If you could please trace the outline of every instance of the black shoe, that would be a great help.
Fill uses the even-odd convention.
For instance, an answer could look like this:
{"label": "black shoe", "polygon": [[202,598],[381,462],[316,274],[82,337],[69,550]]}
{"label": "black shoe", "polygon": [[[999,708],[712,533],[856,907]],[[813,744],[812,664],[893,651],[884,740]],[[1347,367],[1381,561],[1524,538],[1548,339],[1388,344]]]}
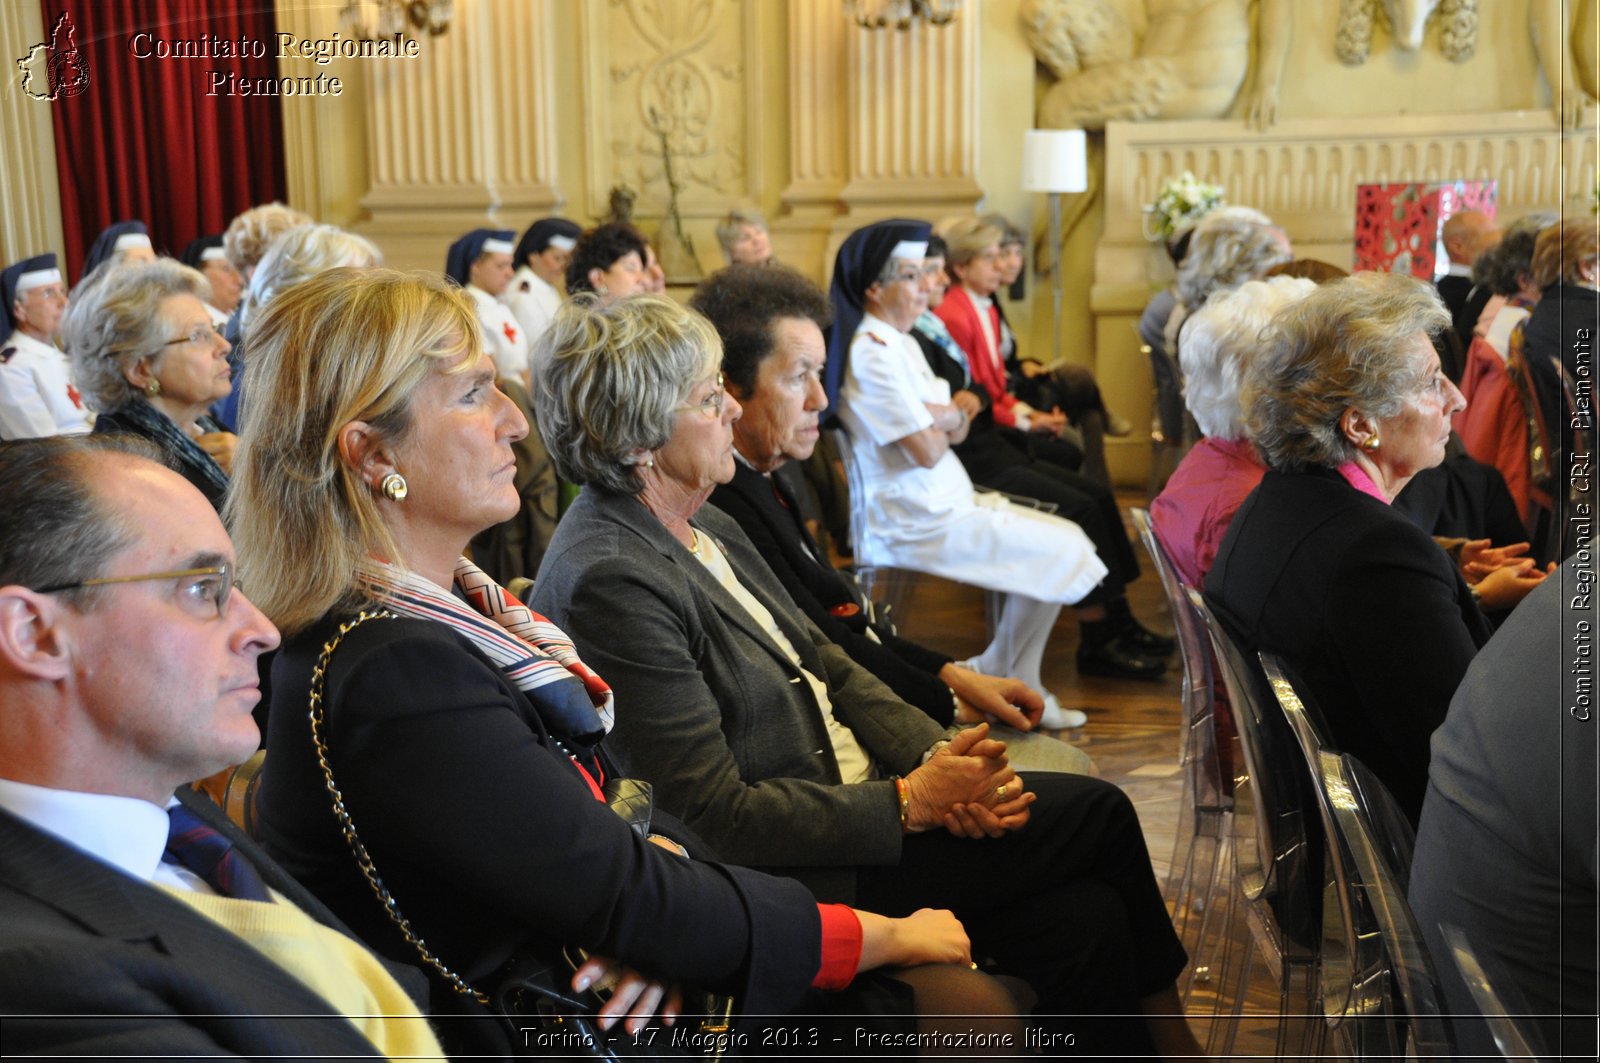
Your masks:
{"label": "black shoe", "polygon": [[1077,667],[1079,674],[1131,679],[1158,679],[1165,673],[1167,665],[1164,659],[1142,654],[1127,645],[1122,636],[1094,645],[1081,643],[1077,651]]}
{"label": "black shoe", "polygon": [[1168,657],[1176,651],[1177,645],[1174,639],[1146,629],[1136,620],[1130,618],[1128,624],[1119,630],[1117,637],[1124,645],[1138,653],[1151,656]]}

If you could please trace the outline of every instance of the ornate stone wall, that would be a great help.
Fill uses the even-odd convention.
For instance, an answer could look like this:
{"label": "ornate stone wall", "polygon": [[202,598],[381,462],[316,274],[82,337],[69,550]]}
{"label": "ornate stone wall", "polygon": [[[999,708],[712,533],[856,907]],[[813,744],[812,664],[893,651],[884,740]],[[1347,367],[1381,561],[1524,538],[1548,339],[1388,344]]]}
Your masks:
{"label": "ornate stone wall", "polygon": [[687,216],[710,217],[725,213],[733,204],[759,202],[765,176],[755,142],[761,134],[763,112],[761,82],[749,74],[757,65],[765,5],[751,5],[732,0],[620,0],[583,6],[583,34],[586,43],[583,96],[587,100],[586,209],[591,215],[604,213],[609,187],[623,183],[640,194],[635,206],[641,215],[660,216],[667,205],[667,184],[662,159],[663,139],[671,151],[680,209]]}

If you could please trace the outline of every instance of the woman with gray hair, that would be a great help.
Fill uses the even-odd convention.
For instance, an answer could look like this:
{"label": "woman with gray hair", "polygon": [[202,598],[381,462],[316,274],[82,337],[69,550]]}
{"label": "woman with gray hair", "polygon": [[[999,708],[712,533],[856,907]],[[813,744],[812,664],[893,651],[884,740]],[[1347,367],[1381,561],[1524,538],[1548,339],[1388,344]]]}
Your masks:
{"label": "woman with gray hair", "polygon": [[247,290],[241,304],[242,326],[247,331],[253,320],[276,294],[321,272],[340,267],[372,268],[383,265],[383,254],[371,240],[329,224],[307,224],[290,229],[274,239],[253,270]]}
{"label": "woman with gray hair", "polygon": [[[1257,650],[1275,652],[1293,664],[1327,719],[1335,746],[1359,758],[1383,780],[1415,823],[1426,787],[1430,735],[1443,719],[1452,694],[1491,628],[1458,570],[1427,534],[1389,504],[1414,475],[1443,461],[1452,417],[1465,403],[1444,373],[1430,337],[1449,325],[1449,317],[1432,288],[1408,276],[1370,271],[1324,286],[1275,315],[1244,377],[1245,423],[1269,470],[1234,517],[1205,583],[1206,595],[1228,632],[1252,658]],[[1483,582],[1536,585],[1542,576],[1527,558],[1495,570]]]}
{"label": "woman with gray hair", "polygon": [[1186,383],[1184,401],[1204,436],[1185,456],[1149,508],[1156,532],[1184,584],[1201,586],[1236,510],[1260,481],[1266,469],[1245,433],[1240,397],[1242,371],[1257,350],[1260,335],[1275,313],[1316,290],[1314,281],[1280,276],[1269,281],[1250,281],[1233,291],[1215,293],[1186,326],[1182,365]]}
{"label": "woman with gray hair", "polygon": [[238,320],[240,336],[230,361],[235,368],[236,377],[232,393],[217,404],[212,413],[224,425],[238,429],[244,406],[245,377],[244,369],[248,354],[248,328],[275,295],[326,270],[343,267],[371,268],[383,265],[383,255],[375,244],[363,237],[327,224],[304,224],[285,231],[273,240],[254,268],[239,308]]}
{"label": "woman with gray hair", "polygon": [[61,333],[73,365],[73,377],[91,408],[99,412],[95,432],[123,432],[143,436],[162,448],[175,468],[220,509],[227,486],[236,438],[208,415],[208,407],[231,391],[230,346],[215,326],[204,301],[211,295],[209,284],[199,272],[168,258],[145,264],[107,264],[89,275],[72,294]]}
{"label": "woman with gray hair", "polygon": [[767,265],[774,261],[768,227],[764,216],[757,211],[749,209],[737,209],[732,211],[719,222],[716,228],[716,235],[724,255],[729,264]]}

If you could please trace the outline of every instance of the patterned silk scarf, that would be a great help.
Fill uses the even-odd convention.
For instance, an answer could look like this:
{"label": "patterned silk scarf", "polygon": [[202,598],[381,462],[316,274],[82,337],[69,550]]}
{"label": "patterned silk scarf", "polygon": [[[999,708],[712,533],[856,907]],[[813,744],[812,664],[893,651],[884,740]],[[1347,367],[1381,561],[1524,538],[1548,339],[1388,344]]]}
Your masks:
{"label": "patterned silk scarf", "polygon": [[580,660],[569,637],[545,617],[531,610],[465,557],[458,560],[453,583],[466,602],[419,575],[373,561],[362,575],[362,589],[384,606],[401,615],[444,623],[466,638],[501,669],[508,679],[528,696],[553,736],[581,762],[591,759],[595,748],[614,723],[613,694],[609,686]]}

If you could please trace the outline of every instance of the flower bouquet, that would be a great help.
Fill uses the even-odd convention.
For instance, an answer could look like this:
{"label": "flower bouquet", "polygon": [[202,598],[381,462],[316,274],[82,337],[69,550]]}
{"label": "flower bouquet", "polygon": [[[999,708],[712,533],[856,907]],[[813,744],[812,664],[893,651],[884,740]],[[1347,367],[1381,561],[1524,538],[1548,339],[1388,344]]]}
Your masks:
{"label": "flower bouquet", "polygon": [[1202,182],[1191,172],[1187,170],[1163,185],[1154,203],[1144,207],[1144,232],[1147,240],[1167,242],[1190,221],[1199,218],[1223,205],[1223,187]]}

